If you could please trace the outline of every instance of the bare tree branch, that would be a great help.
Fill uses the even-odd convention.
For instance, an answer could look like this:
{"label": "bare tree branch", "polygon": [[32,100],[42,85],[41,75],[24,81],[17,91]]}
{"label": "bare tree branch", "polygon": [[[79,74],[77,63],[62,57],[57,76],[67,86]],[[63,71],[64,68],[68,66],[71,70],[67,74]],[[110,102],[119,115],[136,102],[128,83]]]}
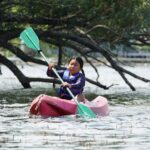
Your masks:
{"label": "bare tree branch", "polygon": [[128,80],[127,82],[127,80],[123,74],[124,73],[125,73],[137,78],[137,79],[141,80],[145,82],[150,82],[150,80],[144,78],[134,74],[135,73],[130,73],[132,72],[128,71],[117,64],[117,62],[112,59],[108,52],[104,49],[98,46],[99,45],[92,42],[94,41],[89,41],[91,40],[87,39],[80,37],[68,34],[61,32],[52,32],[48,33],[46,32],[42,34],[46,36],[48,35],[46,34],[51,34],[51,36],[56,37],[58,36],[63,38],[77,42],[81,44],[83,44],[83,45],[88,47],[94,51],[97,51],[95,52],[99,51],[107,60],[111,65],[112,67],[113,68],[118,72],[129,87],[133,90],[135,89],[131,84]]}

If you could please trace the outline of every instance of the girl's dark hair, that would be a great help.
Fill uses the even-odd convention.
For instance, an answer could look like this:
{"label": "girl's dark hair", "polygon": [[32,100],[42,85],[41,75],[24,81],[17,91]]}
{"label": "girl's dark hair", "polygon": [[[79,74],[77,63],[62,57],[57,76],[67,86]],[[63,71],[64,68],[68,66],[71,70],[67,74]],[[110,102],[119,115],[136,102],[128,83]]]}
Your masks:
{"label": "girl's dark hair", "polygon": [[69,59],[68,63],[72,60],[74,59],[75,60],[80,64],[81,71],[84,76],[85,76],[85,74],[83,68],[84,63],[81,57],[71,57],[73,58]]}

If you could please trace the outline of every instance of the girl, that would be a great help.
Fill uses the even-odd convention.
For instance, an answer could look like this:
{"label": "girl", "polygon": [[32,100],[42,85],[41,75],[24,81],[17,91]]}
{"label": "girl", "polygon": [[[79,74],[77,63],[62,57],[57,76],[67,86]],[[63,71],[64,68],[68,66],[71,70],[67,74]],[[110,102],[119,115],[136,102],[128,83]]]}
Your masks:
{"label": "girl", "polygon": [[[72,57],[68,62],[68,66],[66,70],[58,70],[58,74],[60,75],[64,82],[61,86],[59,90],[59,97],[65,99],[71,100],[72,98],[66,89],[67,86],[70,89],[74,96],[77,96],[77,100],[82,101],[84,101],[84,96],[82,95],[83,89],[85,85],[85,75],[83,69],[83,65],[84,65],[83,61],[81,57]],[[52,67],[54,67],[54,65],[49,65],[47,72],[47,75],[52,77],[56,77],[56,76],[52,70]]]}

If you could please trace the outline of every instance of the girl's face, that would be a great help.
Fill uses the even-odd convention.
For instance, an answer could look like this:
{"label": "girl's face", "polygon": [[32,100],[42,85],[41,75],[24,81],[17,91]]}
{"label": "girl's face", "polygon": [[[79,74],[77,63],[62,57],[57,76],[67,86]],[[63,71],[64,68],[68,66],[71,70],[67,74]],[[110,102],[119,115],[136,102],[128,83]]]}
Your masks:
{"label": "girl's face", "polygon": [[74,59],[73,59],[69,62],[68,69],[69,70],[71,74],[73,74],[77,73],[81,70],[79,62]]}

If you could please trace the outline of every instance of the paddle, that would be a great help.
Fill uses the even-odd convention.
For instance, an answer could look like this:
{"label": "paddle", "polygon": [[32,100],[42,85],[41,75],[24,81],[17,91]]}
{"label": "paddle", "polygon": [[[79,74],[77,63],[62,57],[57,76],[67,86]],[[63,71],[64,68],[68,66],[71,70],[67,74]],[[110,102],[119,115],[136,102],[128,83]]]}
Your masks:
{"label": "paddle", "polygon": [[[41,55],[47,63],[48,65],[49,63],[47,59],[43,53],[40,47],[39,41],[38,37],[34,31],[30,26],[29,28],[27,28],[20,34],[20,38],[23,40],[27,47],[31,48],[32,49],[36,52],[40,53]],[[78,114],[82,116],[85,116],[91,118],[95,118],[96,116],[96,114],[88,107],[78,102],[77,100],[69,88],[68,87],[66,88],[69,93],[73,99],[76,103],[77,104]],[[52,68],[53,71],[62,83],[64,83],[64,82],[60,76],[57,72],[55,68]]]}

